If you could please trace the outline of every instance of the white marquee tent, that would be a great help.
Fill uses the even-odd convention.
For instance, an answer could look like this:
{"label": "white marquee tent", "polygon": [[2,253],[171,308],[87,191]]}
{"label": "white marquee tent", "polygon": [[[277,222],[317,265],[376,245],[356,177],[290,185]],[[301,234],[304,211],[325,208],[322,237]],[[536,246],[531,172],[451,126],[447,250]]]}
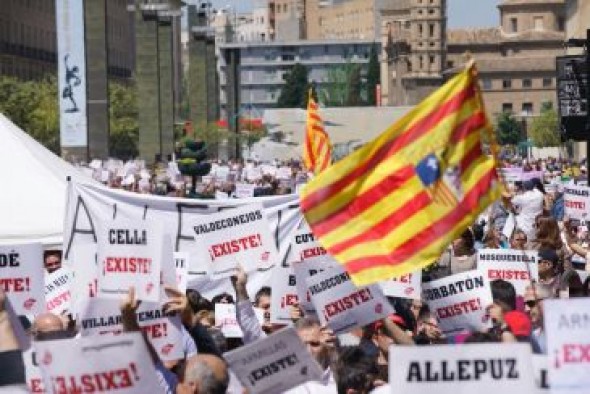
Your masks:
{"label": "white marquee tent", "polygon": [[48,248],[56,246],[61,247],[66,200],[67,175],[80,180],[87,178],[73,166],[51,152],[23,131],[2,114],[0,116],[0,243],[27,242],[41,242]]}

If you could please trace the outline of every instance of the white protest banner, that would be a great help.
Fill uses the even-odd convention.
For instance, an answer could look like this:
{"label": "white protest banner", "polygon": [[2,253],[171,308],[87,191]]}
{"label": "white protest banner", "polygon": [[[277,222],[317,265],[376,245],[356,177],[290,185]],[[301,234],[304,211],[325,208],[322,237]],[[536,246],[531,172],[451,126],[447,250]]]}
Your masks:
{"label": "white protest banner", "polygon": [[195,234],[196,247],[200,255],[199,262],[208,261],[210,268],[209,272],[213,279],[228,277],[234,274],[238,263],[242,265],[243,269],[247,272],[268,268],[278,260],[278,254],[263,207],[259,204],[252,204],[238,208],[226,210],[214,214],[204,215],[193,222],[193,227]]}
{"label": "white protest banner", "polygon": [[470,393],[486,394],[505,393],[534,393],[534,383],[530,343],[487,343],[485,344],[467,344],[459,346],[447,345],[438,345],[411,347],[403,346],[390,346],[389,358],[396,361],[389,364],[389,383],[396,393],[413,394],[447,394]]}
{"label": "white protest banner", "polygon": [[252,184],[242,183],[236,183],[235,188],[235,197],[238,198],[250,198],[254,197],[254,193],[256,185]]}
{"label": "white protest banner", "polygon": [[525,251],[512,249],[481,249],[477,252],[478,268],[481,272],[485,273],[489,281],[500,279],[510,282],[515,288],[517,295],[524,296],[526,288],[532,284],[532,281],[538,281],[538,251],[529,250]]}
{"label": "white protest banner", "polygon": [[590,188],[584,186],[568,185],[564,187],[564,203],[565,215],[571,218],[579,220],[586,220],[590,207]]}
{"label": "white protest banner", "polygon": [[217,190],[215,192],[215,199],[218,200],[225,200],[229,199],[229,195],[227,193]]}
{"label": "white protest banner", "polygon": [[521,175],[521,180],[524,181],[530,180],[535,178],[540,180],[543,181],[543,175],[544,175],[542,171],[523,171]]}
{"label": "white protest banner", "polygon": [[147,348],[140,333],[126,333],[118,336],[105,336],[63,340],[41,341],[35,343],[38,363],[41,369],[45,386],[55,394],[78,393],[116,392],[123,394],[140,394],[153,392],[155,388],[159,386],[155,369]]}
{"label": "white protest banner", "polygon": [[411,273],[392,279],[383,281],[379,283],[384,294],[389,297],[397,297],[411,299],[421,299],[421,289],[422,271],[418,270]]}
{"label": "white protest banner", "polygon": [[184,293],[186,292],[188,279],[189,254],[184,252],[174,252],[174,258],[176,270],[176,282],[178,290]]}
{"label": "white protest banner", "polygon": [[578,394],[587,393],[590,386],[590,335],[590,303],[587,298],[574,298],[570,299],[551,299],[543,301],[544,322],[547,341],[548,370],[551,394]]}
{"label": "white protest banner", "polygon": [[[179,316],[166,316],[157,303],[141,302],[136,314],[138,323],[141,329],[147,336],[156,351],[162,360],[177,360],[183,358],[181,322]],[[107,299],[94,298],[86,300],[79,316],[79,330],[82,336],[93,336],[107,334],[120,334],[123,329],[118,301]]]}
{"label": "white protest banner", "polygon": [[533,369],[534,373],[535,385],[539,394],[548,393],[550,387],[548,377],[548,359],[547,355],[543,354],[541,355],[533,354],[532,359]]}
{"label": "white protest banner", "polygon": [[441,330],[446,334],[456,334],[466,330],[480,330],[489,328],[489,318],[486,312],[486,308],[493,303],[489,281],[484,273],[478,270],[474,270],[453,275],[437,280],[422,284],[422,299],[427,302],[431,311],[437,314]]}
{"label": "white protest banner", "polygon": [[65,267],[63,267],[45,276],[45,302],[47,311],[60,316],[63,312],[70,311],[72,298],[72,292],[71,288],[73,277],[72,271]]}
{"label": "white protest banner", "polygon": [[0,286],[7,295],[17,315],[23,315],[30,314],[35,315],[45,311],[44,295],[43,291],[44,281],[44,271],[43,250],[40,243],[21,243],[19,244],[0,244]]}
{"label": "white protest banner", "polygon": [[139,300],[157,302],[160,297],[160,276],[163,253],[163,240],[164,236],[161,225],[152,221],[117,219],[112,221],[104,221],[98,229],[98,292],[100,297],[121,299],[128,291],[131,286],[135,287],[136,295]]}
{"label": "white protest banner", "polygon": [[270,322],[278,324],[292,324],[290,313],[292,306],[298,304],[299,300],[297,292],[296,279],[292,266],[277,265],[273,268],[271,300]]}
{"label": "white protest banner", "polygon": [[224,354],[224,358],[228,363],[230,368],[245,388],[251,394],[270,394],[284,392],[298,385],[311,380],[319,380],[323,374],[320,367],[310,354],[293,328],[286,328],[263,339]]}
{"label": "white protest banner", "polygon": [[[164,228],[165,233],[171,236],[174,250],[190,254],[189,277],[190,287],[198,290],[203,296],[210,298],[223,292],[232,292],[230,280],[211,280],[207,275],[208,264],[200,259],[199,251],[195,247],[193,224],[194,219],[212,213],[253,203],[262,203],[264,212],[270,224],[275,244],[280,252],[282,261],[290,247],[292,234],[301,222],[302,218],[298,203],[298,198],[295,194],[272,196],[261,198],[221,200],[168,197],[142,194],[107,188],[95,183],[90,184],[82,183],[73,180],[68,183],[68,191],[64,229],[64,252],[65,264],[75,270],[78,278],[78,270],[95,269],[96,265],[93,258],[93,265],[85,264],[79,266],[70,258],[87,245],[96,245],[97,227],[101,221],[111,217],[132,218],[140,220],[144,218],[160,223]],[[272,270],[260,270],[249,273],[247,290],[252,294],[271,280]],[[96,272],[89,275],[95,276]]]}
{"label": "white protest banner", "polygon": [[221,304],[217,303],[219,304],[215,304],[215,326],[220,329],[223,335],[227,338],[243,338],[243,333],[237,321],[236,314],[236,308],[235,304]]}
{"label": "white protest banner", "polygon": [[357,288],[350,279],[349,275],[342,266],[338,265],[310,277],[306,281],[311,297],[321,323],[326,324],[333,330],[336,335],[347,332],[356,327],[363,326],[385,317],[393,313],[393,308],[383,294],[380,287],[376,284]]}

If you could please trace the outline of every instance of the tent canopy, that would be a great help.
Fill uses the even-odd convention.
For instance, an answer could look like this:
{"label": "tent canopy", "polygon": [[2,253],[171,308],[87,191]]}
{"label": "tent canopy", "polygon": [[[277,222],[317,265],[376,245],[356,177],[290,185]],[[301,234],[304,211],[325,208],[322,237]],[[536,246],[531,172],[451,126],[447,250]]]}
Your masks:
{"label": "tent canopy", "polygon": [[2,185],[0,195],[0,242],[5,243],[30,242],[41,242],[47,247],[61,247],[66,199],[67,176],[70,176],[84,182],[90,181],[74,167],[51,152],[23,131],[2,114],[0,114],[0,179]]}

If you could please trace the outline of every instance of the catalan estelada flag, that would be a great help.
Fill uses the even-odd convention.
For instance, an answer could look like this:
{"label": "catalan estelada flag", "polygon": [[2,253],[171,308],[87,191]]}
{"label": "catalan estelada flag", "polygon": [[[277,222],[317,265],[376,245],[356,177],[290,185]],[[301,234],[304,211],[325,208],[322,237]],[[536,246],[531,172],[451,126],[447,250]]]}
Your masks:
{"label": "catalan estelada flag", "polygon": [[305,140],[303,148],[303,162],[308,171],[317,174],[329,167],[331,162],[332,147],[328,136],[324,129],[322,120],[318,111],[318,106],[313,98],[310,89],[308,101]]}
{"label": "catalan estelada flag", "polygon": [[495,144],[491,127],[486,115],[477,83],[475,66],[471,64],[374,140],[325,170],[307,184],[300,198],[301,207],[307,221],[320,242],[346,269],[356,285],[364,285],[402,275],[422,268],[432,263],[454,239],[462,233],[486,207],[500,196],[501,188],[497,175],[495,157],[484,154],[482,147],[482,136],[489,138],[490,143]]}

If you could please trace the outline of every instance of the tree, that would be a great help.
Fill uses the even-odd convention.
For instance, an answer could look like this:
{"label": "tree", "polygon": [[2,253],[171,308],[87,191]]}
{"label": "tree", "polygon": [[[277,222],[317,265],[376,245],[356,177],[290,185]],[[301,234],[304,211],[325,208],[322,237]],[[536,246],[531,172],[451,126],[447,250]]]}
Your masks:
{"label": "tree", "polygon": [[363,102],[361,95],[362,88],[361,69],[360,65],[356,64],[352,66],[352,68],[347,80],[347,91],[346,106],[360,106]]}
{"label": "tree", "polygon": [[497,116],[496,121],[496,131],[497,135],[498,143],[502,145],[516,145],[521,138],[521,126],[512,114],[508,112],[503,112]]}
{"label": "tree", "polygon": [[558,126],[558,115],[554,108],[548,107],[544,107],[541,112],[540,116],[534,118],[530,127],[530,136],[533,143],[536,147],[552,147],[561,145]]}
{"label": "tree", "polygon": [[278,108],[306,108],[307,104],[308,90],[309,85],[308,80],[308,71],[306,67],[298,63],[296,63],[290,71],[289,73],[284,76],[285,84],[281,90],[277,105]]}
{"label": "tree", "polygon": [[110,82],[108,91],[109,97],[109,118],[110,134],[109,143],[110,155],[120,159],[127,160],[136,157],[138,153],[139,134],[138,117],[137,90],[135,84],[125,85],[114,82]]}
{"label": "tree", "polygon": [[367,100],[366,98],[367,105],[372,106],[376,106],[376,89],[380,82],[380,68],[378,56],[376,49],[373,46],[371,49],[367,72],[366,83],[365,87]]}

